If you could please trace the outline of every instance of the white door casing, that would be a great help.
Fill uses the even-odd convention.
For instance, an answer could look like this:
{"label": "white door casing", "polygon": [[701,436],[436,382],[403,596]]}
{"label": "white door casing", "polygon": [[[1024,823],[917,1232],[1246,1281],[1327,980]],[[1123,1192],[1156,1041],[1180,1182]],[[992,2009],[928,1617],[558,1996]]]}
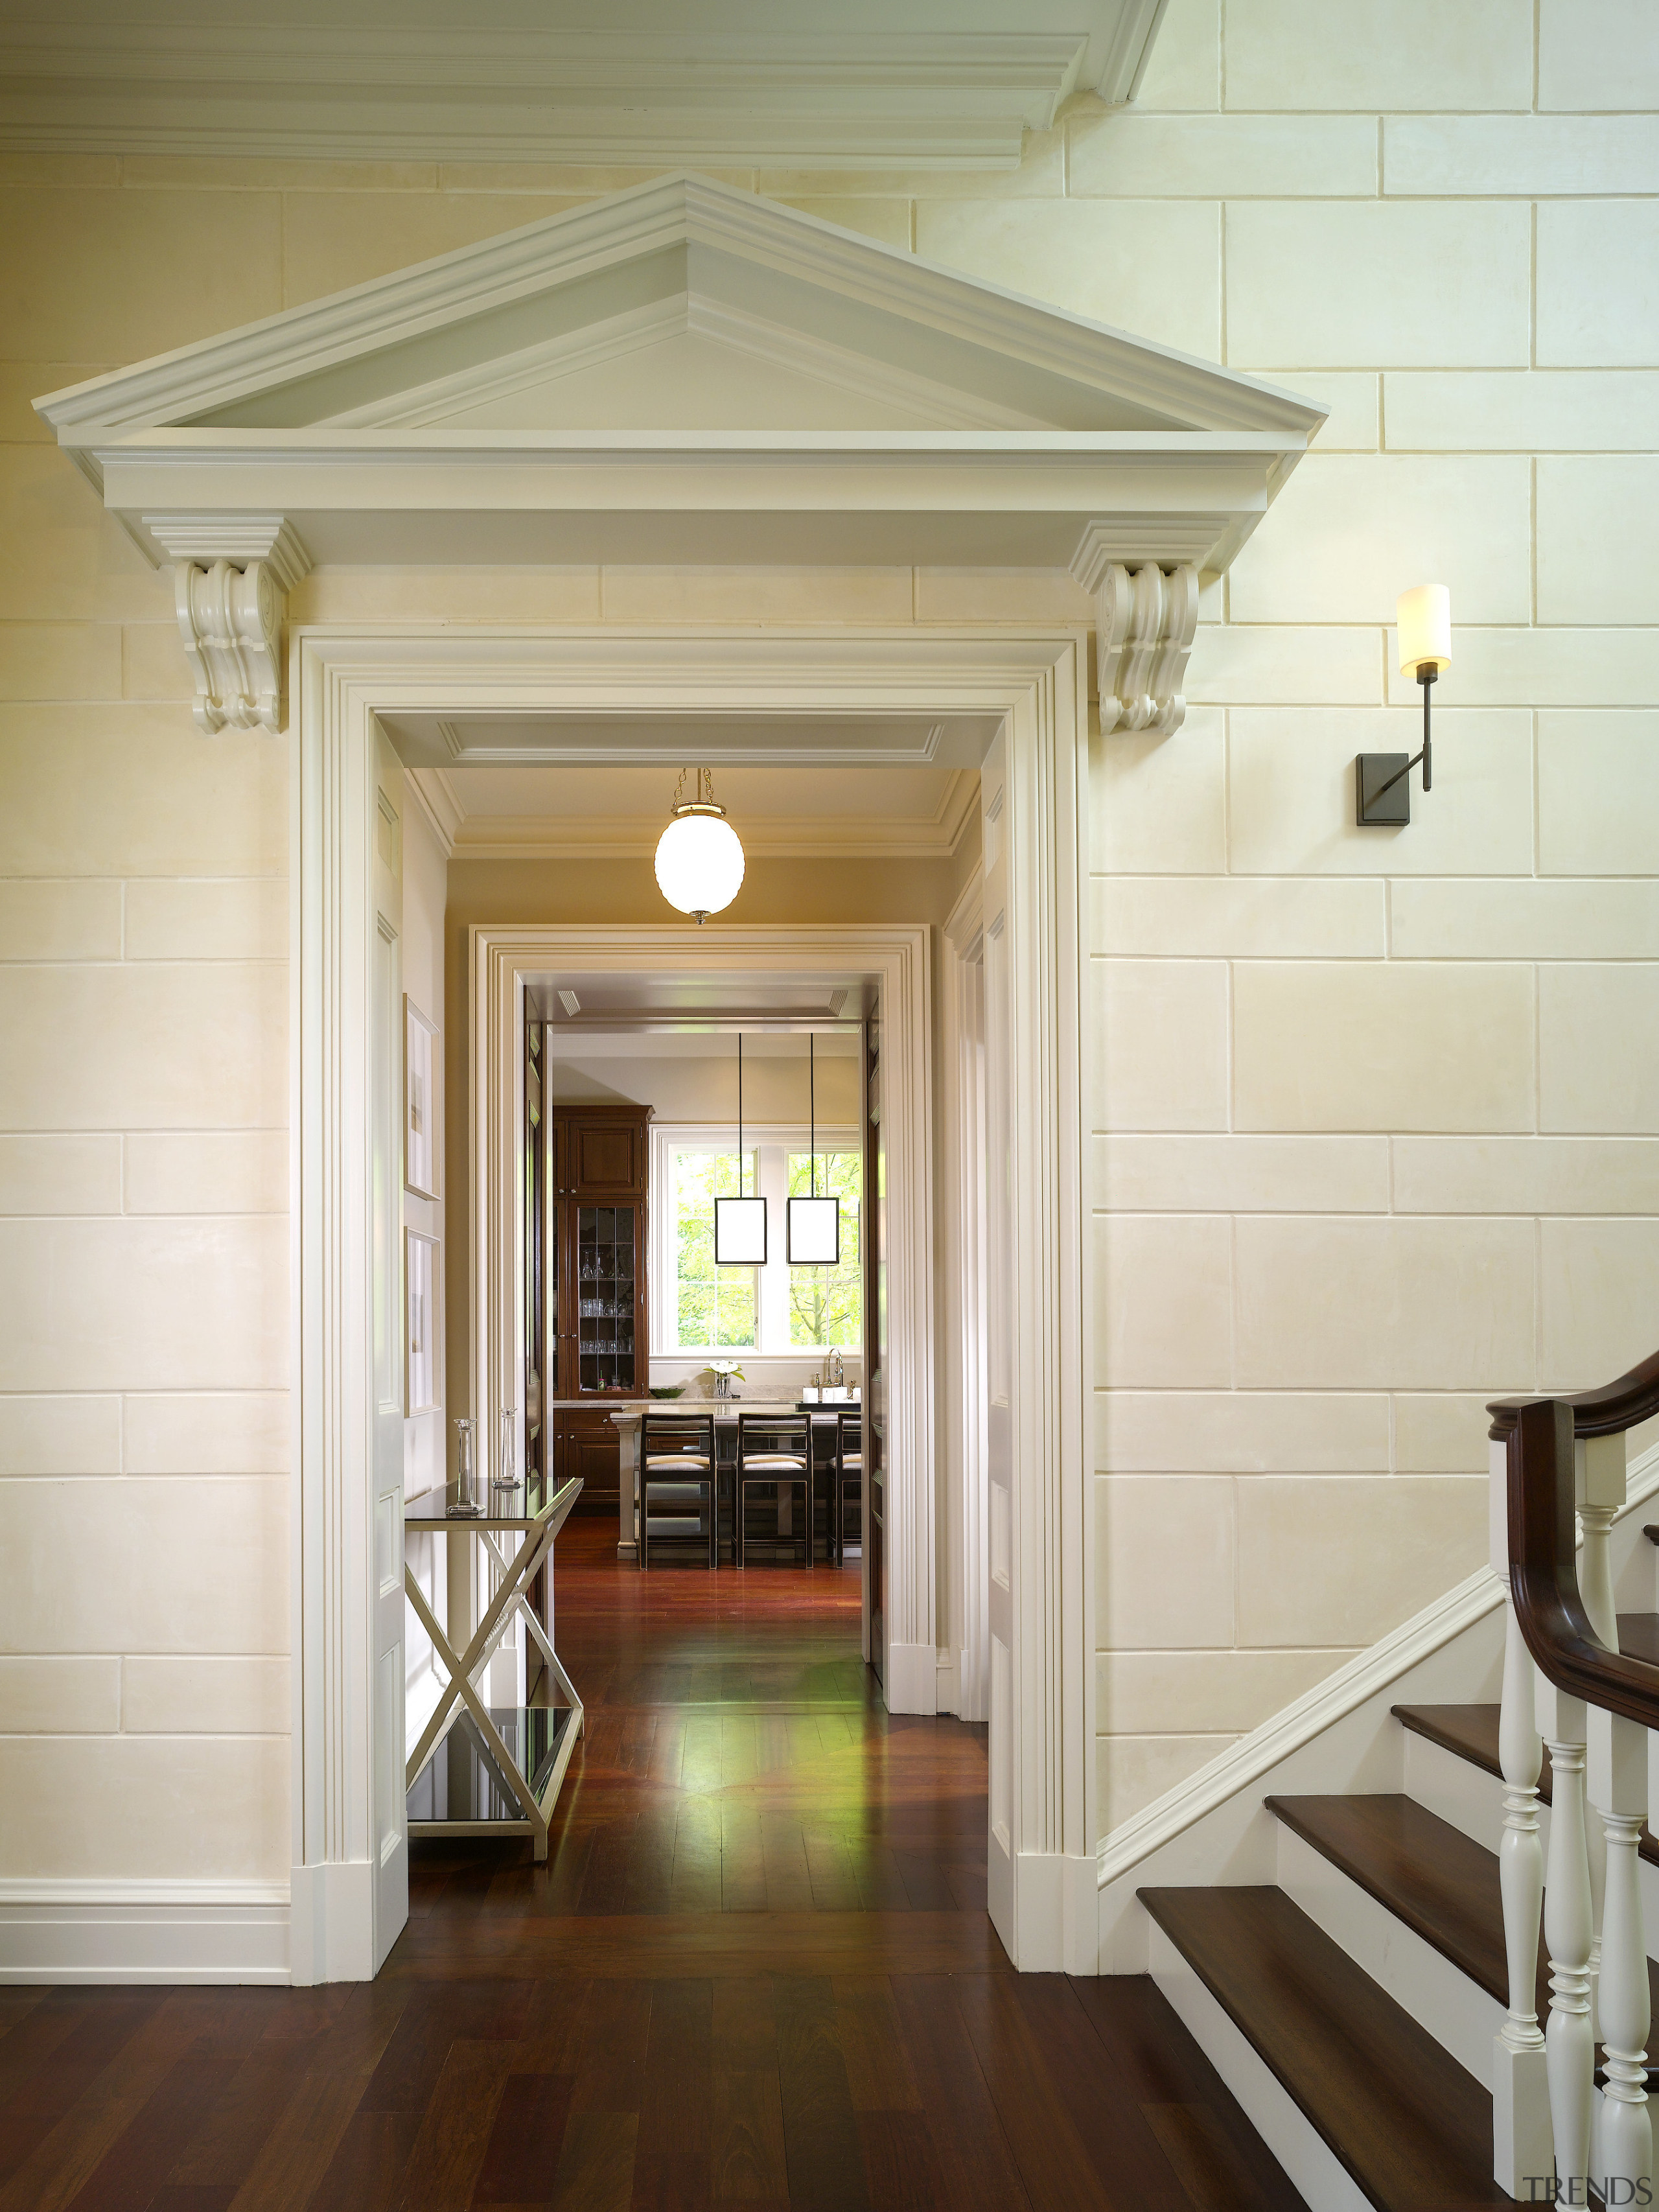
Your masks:
{"label": "white door casing", "polygon": [[[933,1512],[935,1457],[929,949],[927,928],[853,926],[792,928],[676,925],[658,928],[475,924],[470,933],[471,1019],[469,1056],[472,1374],[485,1380],[473,1403],[489,1428],[501,1406],[521,1403],[522,1208],[519,1201],[521,1065],[511,1045],[522,1026],[526,979],[609,970],[620,974],[786,975],[830,988],[861,976],[890,1012],[889,1130],[894,1177],[889,1220],[899,1322],[892,1348],[890,1388],[902,1409],[890,1434],[893,1492],[889,1523],[902,1567],[902,1593],[886,1633],[900,1626],[906,1654],[926,1653],[926,1666],[912,1657],[900,1685],[887,1684],[890,1710],[932,1713],[936,1708]],[[865,1645],[868,1655],[869,1595],[865,1591]]]}
{"label": "white door casing", "polygon": [[[298,1980],[366,1977],[375,1965],[374,1404],[371,1351],[373,872],[377,713],[526,711],[600,688],[614,710],[880,715],[925,699],[939,710],[1003,717],[1002,854],[1006,887],[995,936],[1008,987],[998,1017],[988,897],[988,1053],[994,1159],[1006,1160],[1012,1312],[1008,1375],[1006,1803],[1010,1898],[997,1923],[1020,1967],[1095,1971],[1090,1392],[1086,1389],[1085,1156],[1079,1077],[1087,705],[1085,633],[611,631],[300,632],[294,640],[296,1293],[297,1391],[295,1973]],[[893,1468],[891,1641],[935,1651],[932,1378],[915,1396],[915,1465],[908,1481]],[[902,1118],[929,1122],[926,957],[891,957],[885,992],[889,1136]],[[584,966],[637,964],[641,950],[753,968],[767,931],[550,931]],[[919,1358],[933,1357],[931,1192],[927,1175],[905,1179],[919,1221],[893,1221],[894,1310],[913,1317]],[[518,1348],[486,1282],[474,1281],[474,1384],[479,1403],[500,1403]],[[507,945],[475,932],[471,981],[481,1024],[518,1019]],[[503,1095],[476,1123],[471,1174],[509,1192],[517,1100]],[[895,1054],[897,998],[908,992],[912,1046]],[[927,1260],[909,1281],[897,1279],[900,1255],[916,1248]],[[900,1061],[914,1094],[902,1106],[893,1093]],[[473,1054],[495,1058],[491,1038],[475,1030]],[[851,944],[907,932],[848,931]]]}
{"label": "white door casing", "polygon": [[403,1187],[403,850],[405,779],[395,753],[381,734],[376,744],[371,1058],[373,1216],[373,1575],[374,1757],[370,1838],[374,1863],[373,1960],[377,1972],[408,1918],[408,1845],[404,1770],[404,1481],[405,1405]]}
{"label": "white door casing", "polygon": [[987,1157],[985,1043],[984,872],[965,887],[944,928],[940,1085],[943,1127],[942,1346],[945,1398],[943,1426],[944,1515],[949,1557],[949,1645],[939,1656],[942,1707],[970,1722],[985,1722],[989,1713],[989,1505],[987,1470],[988,1279],[986,1248]]}

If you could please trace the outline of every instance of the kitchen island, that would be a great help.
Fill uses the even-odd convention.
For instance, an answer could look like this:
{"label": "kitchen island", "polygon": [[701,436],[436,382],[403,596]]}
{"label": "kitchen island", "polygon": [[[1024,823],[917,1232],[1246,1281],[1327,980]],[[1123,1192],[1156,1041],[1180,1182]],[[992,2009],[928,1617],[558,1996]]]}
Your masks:
{"label": "kitchen island", "polygon": [[[739,1413],[791,1416],[804,1409],[811,1416],[815,1429],[833,1425],[841,1413],[858,1407],[860,1401],[850,1397],[802,1408],[796,1397],[687,1397],[675,1400],[635,1400],[611,1408],[611,1418],[618,1429],[621,1450],[621,1477],[619,1487],[618,1557],[632,1561],[638,1558],[641,1426],[646,1412],[653,1409],[663,1413],[713,1414],[717,1429],[735,1431]],[[556,1414],[563,1401],[555,1401]]]}

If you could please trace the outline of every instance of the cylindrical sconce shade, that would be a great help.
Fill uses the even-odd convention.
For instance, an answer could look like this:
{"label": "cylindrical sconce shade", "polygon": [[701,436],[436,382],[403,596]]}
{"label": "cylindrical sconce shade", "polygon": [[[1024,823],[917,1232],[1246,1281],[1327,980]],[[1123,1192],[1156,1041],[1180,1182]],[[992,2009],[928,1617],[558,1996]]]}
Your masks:
{"label": "cylindrical sconce shade", "polygon": [[1426,664],[1440,673],[1449,666],[1450,623],[1449,587],[1430,583],[1401,593],[1397,602],[1397,624],[1400,672],[1413,676]]}

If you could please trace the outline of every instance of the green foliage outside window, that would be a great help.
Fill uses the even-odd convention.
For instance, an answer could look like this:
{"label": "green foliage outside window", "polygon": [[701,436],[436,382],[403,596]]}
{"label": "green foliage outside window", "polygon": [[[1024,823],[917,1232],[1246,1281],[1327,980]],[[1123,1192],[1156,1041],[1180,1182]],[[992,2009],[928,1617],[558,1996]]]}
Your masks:
{"label": "green foliage outside window", "polygon": [[[862,1351],[862,1277],[860,1237],[861,1159],[856,1152],[818,1153],[816,1166],[817,1194],[840,1197],[840,1263],[836,1267],[798,1267],[789,1269],[789,1323],[791,1347],[821,1349],[834,1347],[855,1353]],[[809,1195],[814,1179],[811,1155],[791,1153],[788,1158],[788,1194]]]}
{"label": "green foliage outside window", "polygon": [[[739,1196],[738,1156],[689,1151],[674,1156],[674,1190],[679,1346],[689,1349],[754,1348],[757,1343],[758,1270],[715,1266],[714,1253],[714,1200],[716,1196]],[[756,1161],[750,1152],[746,1168],[747,1188],[755,1189]]]}

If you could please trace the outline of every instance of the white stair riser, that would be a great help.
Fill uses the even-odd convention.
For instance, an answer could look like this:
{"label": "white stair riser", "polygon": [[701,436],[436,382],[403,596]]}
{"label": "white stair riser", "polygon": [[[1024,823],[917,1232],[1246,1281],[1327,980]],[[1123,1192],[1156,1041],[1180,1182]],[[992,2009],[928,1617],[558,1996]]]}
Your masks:
{"label": "white stair riser", "polygon": [[[1486,1770],[1414,1734],[1407,1731],[1405,1765],[1405,1793],[1488,1850],[1497,1851],[1503,1830],[1502,1783]],[[1645,1942],[1649,1955],[1659,1959],[1659,1869],[1644,1859],[1638,1865]],[[1547,1805],[1539,1805],[1540,1844],[1547,1861],[1550,1814]]]}
{"label": "white stair riser", "polygon": [[1278,1844],[1279,1887],[1391,1997],[1442,2045],[1451,2058],[1490,2091],[1493,2040],[1504,2019],[1504,2008],[1360,1886],[1281,1822]]}
{"label": "white stair riser", "polygon": [[1374,2212],[1374,2208],[1272,2072],[1156,1922],[1150,1929],[1148,1964],[1152,1978],[1217,2069],[1244,2112],[1312,2212]]}

